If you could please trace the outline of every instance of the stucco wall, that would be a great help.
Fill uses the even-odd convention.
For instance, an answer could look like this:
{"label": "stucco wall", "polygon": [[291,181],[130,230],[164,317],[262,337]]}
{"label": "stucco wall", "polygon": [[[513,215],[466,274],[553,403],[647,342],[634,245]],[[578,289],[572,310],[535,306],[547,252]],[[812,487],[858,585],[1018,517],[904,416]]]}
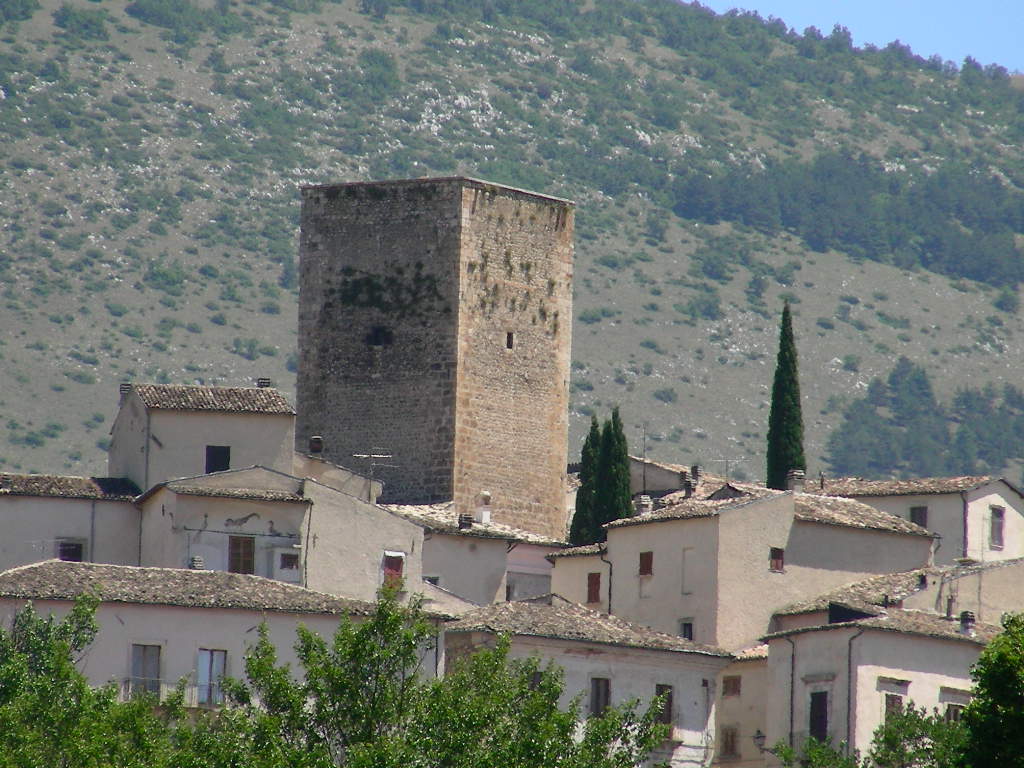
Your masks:
{"label": "stucco wall", "polygon": [[261,465],[285,472],[292,472],[294,445],[294,416],[285,414],[226,413],[151,409],[148,414],[136,392],[127,395],[112,428],[112,441],[107,463],[110,476],[130,478],[144,491],[156,484],[171,479],[205,474],[207,445],[230,446],[230,469]]}
{"label": "stucco wall", "polygon": [[[198,650],[202,648],[227,650],[227,675],[244,678],[244,653],[258,640],[257,631],[261,622],[267,622],[270,639],[278,650],[278,663],[290,663],[294,672],[298,667],[294,649],[296,628],[300,623],[321,636],[331,638],[340,620],[337,616],[306,613],[300,614],[231,609],[207,609],[135,604],[102,603],[96,613],[100,629],[79,667],[93,685],[100,685],[112,681],[122,685],[131,673],[131,647],[132,643],[160,645],[162,690],[166,696],[183,676],[189,681],[187,704],[194,704],[195,670]],[[35,602],[36,611],[44,615],[64,616],[70,607],[70,602],[39,600]],[[9,627],[13,614],[24,605],[24,601],[0,599],[0,622]],[[434,676],[434,651],[426,652],[422,671],[427,676]]]}
{"label": "stucco wall", "polygon": [[[581,604],[586,604],[592,609],[607,612],[608,608],[609,566],[596,555],[575,556],[554,558],[551,583],[551,591],[567,600]],[[600,602],[591,604],[587,603],[587,575],[592,572],[601,574]]]}
{"label": "stucco wall", "polygon": [[682,483],[680,472],[656,465],[631,456],[630,461],[630,490],[633,495],[646,492],[653,493],[678,490],[682,488]]}
{"label": "stucco wall", "polygon": [[304,492],[313,503],[303,524],[303,548],[306,586],[316,590],[366,600],[374,600],[382,583],[384,551],[400,552],[405,554],[404,580],[409,590],[416,591],[422,580],[423,529],[377,506],[312,482],[306,482]]}
{"label": "stucco wall", "polygon": [[[707,517],[617,527],[609,530],[608,557],[613,562],[612,613],[672,635],[679,635],[681,619],[693,619],[695,641],[719,645],[717,603],[722,589],[718,567],[719,553],[719,518]],[[646,551],[653,552],[653,575],[639,576],[639,555]]]}
{"label": "stucco wall", "polygon": [[[973,572],[955,579],[929,575],[927,587],[904,599],[902,607],[945,614],[948,606],[952,616],[958,616],[964,610],[974,611],[977,621],[998,625],[1003,613],[1024,611],[1024,590],[1020,589],[1024,581],[1024,563],[1015,563]],[[952,604],[946,601],[952,596]]]}
{"label": "stucco wall", "polygon": [[[1021,498],[1003,483],[997,482],[975,489],[968,493],[968,540],[967,557],[980,562],[989,562],[1017,558],[1024,555],[1024,509]],[[1003,507],[1004,511],[1003,547],[992,546],[990,539],[991,506]]]}
{"label": "stucco wall", "polygon": [[507,544],[505,540],[432,533],[423,542],[422,570],[424,575],[439,577],[438,585],[465,599],[480,605],[504,600]]}
{"label": "stucco wall", "polygon": [[[513,636],[510,652],[512,658],[538,657],[545,662],[551,661],[563,670],[565,685],[561,705],[566,707],[573,697],[582,694],[582,715],[586,715],[589,701],[590,681],[593,677],[609,678],[611,702],[615,706],[638,698],[644,706],[654,697],[656,684],[673,685],[673,739],[652,755],[652,762],[664,760],[675,766],[705,764],[710,759],[714,746],[715,679],[729,660],[719,657],[629,648],[571,641]],[[471,647],[491,643],[494,639],[489,635],[474,632],[471,637],[461,633],[453,636],[455,643],[448,646],[447,659],[451,660]]]}
{"label": "stucco wall", "polygon": [[[747,768],[764,765],[764,756],[755,746],[753,736],[758,730],[765,733],[766,701],[777,693],[768,687],[768,673],[767,658],[733,661],[719,673],[717,689],[718,701],[716,711],[716,733],[720,735],[716,742],[715,765],[726,765]],[[736,728],[738,752],[735,756],[721,757],[721,735],[723,727]],[[723,680],[727,676],[740,678],[740,693],[736,695],[725,695]]]}
{"label": "stucco wall", "polygon": [[557,547],[542,546],[520,542],[513,544],[506,557],[506,582],[511,593],[511,598],[516,599],[552,593],[552,564],[544,557],[548,554],[559,550]]}
{"label": "stucco wall", "polygon": [[129,502],[8,495],[0,495],[0,570],[57,557],[57,539],[73,539],[84,542],[83,560],[125,565],[138,565],[140,512]]}

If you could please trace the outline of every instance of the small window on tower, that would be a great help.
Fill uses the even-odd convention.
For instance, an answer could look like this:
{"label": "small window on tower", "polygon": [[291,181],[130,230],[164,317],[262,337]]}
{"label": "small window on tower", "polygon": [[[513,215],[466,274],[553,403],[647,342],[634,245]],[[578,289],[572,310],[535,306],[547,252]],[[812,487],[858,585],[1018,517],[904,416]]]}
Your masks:
{"label": "small window on tower", "polygon": [[509,331],[506,334],[506,348],[510,350],[514,348],[514,336],[513,332]]}
{"label": "small window on tower", "polygon": [[392,345],[394,339],[392,331],[388,328],[384,326],[377,325],[372,328],[365,338],[365,342],[368,346],[375,347],[380,347]]}

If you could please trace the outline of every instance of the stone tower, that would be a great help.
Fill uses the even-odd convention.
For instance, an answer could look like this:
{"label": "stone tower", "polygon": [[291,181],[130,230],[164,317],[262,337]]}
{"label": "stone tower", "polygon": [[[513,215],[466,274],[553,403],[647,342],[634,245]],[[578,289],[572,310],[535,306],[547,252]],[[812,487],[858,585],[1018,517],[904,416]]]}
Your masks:
{"label": "stone tower", "polygon": [[393,456],[373,472],[385,484],[381,502],[424,503],[453,499],[459,513],[473,513],[484,491],[490,492],[493,520],[564,539],[568,392],[572,311],[573,203],[563,200],[464,177],[309,186],[302,190],[300,260],[299,357],[296,434],[300,448],[311,435],[323,435],[326,459],[363,471],[368,468],[352,456],[382,448]]}

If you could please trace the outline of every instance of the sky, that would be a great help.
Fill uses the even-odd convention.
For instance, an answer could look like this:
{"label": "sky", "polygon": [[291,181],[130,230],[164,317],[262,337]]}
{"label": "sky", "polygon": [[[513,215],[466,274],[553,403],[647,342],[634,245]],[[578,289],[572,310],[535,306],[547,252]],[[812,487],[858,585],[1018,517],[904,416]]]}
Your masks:
{"label": "sky", "polygon": [[701,4],[720,14],[734,8],[756,11],[763,17],[775,16],[800,33],[808,26],[817,26],[826,36],[837,22],[850,30],[855,45],[860,46],[869,43],[882,47],[896,39],[910,46],[915,54],[928,58],[936,54],[959,65],[968,54],[984,65],[994,63],[1005,67],[1011,72],[1024,72],[1024,0],[845,0],[700,0]]}

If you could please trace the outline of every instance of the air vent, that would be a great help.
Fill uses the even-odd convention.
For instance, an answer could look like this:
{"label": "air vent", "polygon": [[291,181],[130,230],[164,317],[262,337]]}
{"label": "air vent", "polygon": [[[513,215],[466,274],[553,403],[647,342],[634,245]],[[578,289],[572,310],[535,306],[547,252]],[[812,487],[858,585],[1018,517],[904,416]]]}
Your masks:
{"label": "air vent", "polygon": [[272,379],[265,377],[258,378],[256,383],[258,388],[268,388],[272,386]]}

